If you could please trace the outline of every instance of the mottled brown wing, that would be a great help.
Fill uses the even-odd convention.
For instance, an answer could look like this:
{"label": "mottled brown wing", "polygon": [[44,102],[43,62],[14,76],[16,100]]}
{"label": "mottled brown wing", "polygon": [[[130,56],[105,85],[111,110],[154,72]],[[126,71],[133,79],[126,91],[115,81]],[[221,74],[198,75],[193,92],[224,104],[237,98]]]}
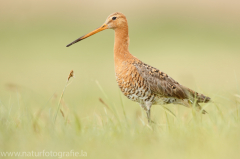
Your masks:
{"label": "mottled brown wing", "polygon": [[138,72],[142,77],[148,84],[152,92],[168,97],[173,97],[181,99],[187,99],[188,97],[185,90],[181,87],[181,85],[166,74],[157,69],[142,62],[138,62],[133,65],[137,68]]}
{"label": "mottled brown wing", "polygon": [[206,103],[210,101],[212,99],[211,98],[199,93],[192,90],[186,87],[181,85],[173,79],[163,72],[159,70],[140,61],[139,61],[134,64],[134,66],[137,68],[138,72],[142,77],[148,84],[152,92],[168,97],[173,97],[181,99],[188,99],[193,103],[196,99],[197,101],[197,103]]}

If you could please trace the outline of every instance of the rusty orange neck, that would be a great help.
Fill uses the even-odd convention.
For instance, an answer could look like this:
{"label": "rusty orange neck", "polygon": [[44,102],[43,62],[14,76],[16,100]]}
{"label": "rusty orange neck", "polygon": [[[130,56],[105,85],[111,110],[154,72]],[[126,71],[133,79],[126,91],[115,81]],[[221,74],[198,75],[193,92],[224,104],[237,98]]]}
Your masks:
{"label": "rusty orange neck", "polygon": [[130,54],[130,53],[128,49],[129,43],[128,27],[127,25],[125,26],[120,28],[116,28],[115,31],[115,36],[114,53],[115,69],[117,73],[118,67],[124,64],[124,62],[134,57]]}

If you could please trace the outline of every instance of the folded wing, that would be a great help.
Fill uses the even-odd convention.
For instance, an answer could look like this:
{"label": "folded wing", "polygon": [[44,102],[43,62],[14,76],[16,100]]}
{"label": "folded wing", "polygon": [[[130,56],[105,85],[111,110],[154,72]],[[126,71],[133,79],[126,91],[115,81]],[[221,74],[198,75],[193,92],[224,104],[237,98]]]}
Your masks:
{"label": "folded wing", "polygon": [[210,98],[196,92],[188,88],[181,85],[165,73],[159,70],[140,61],[140,62],[135,63],[134,65],[138,71],[138,72],[142,77],[148,84],[152,92],[159,94],[166,97],[172,97],[180,99],[188,99],[192,104],[196,99],[197,101],[195,102],[199,103],[203,102],[205,103],[211,100],[210,99]]}

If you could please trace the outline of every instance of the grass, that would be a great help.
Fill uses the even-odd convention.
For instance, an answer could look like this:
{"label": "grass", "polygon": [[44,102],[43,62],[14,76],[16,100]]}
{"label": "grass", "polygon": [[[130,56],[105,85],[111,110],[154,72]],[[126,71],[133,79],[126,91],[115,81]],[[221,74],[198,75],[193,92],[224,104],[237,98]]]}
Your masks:
{"label": "grass", "polygon": [[[79,152],[83,151],[87,153],[88,158],[147,158],[145,157],[157,158],[161,157],[166,158],[227,158],[225,157],[237,158],[240,146],[240,118],[239,114],[240,104],[240,98],[237,94],[234,102],[230,101],[226,112],[224,109],[221,100],[212,99],[216,102],[210,104],[206,104],[204,108],[208,110],[209,114],[203,115],[190,109],[185,108],[181,106],[167,106],[169,107],[154,106],[152,116],[155,123],[151,126],[147,125],[146,114],[139,108],[137,111],[125,112],[126,106],[122,103],[122,111],[115,109],[113,102],[105,92],[104,99],[100,99],[99,106],[102,111],[94,111],[90,113],[84,118],[80,116],[65,102],[61,102],[63,107],[62,114],[58,114],[57,122],[54,122],[56,112],[59,108],[58,101],[51,97],[40,110],[32,110],[24,104],[21,99],[21,95],[16,91],[16,97],[10,97],[8,104],[0,103],[0,107],[1,151],[58,151],[69,151],[73,150]],[[99,88],[104,92],[104,88],[98,83]],[[68,117],[64,115],[68,112]],[[130,113],[135,114],[131,117]],[[63,100],[61,95],[60,100]]]}

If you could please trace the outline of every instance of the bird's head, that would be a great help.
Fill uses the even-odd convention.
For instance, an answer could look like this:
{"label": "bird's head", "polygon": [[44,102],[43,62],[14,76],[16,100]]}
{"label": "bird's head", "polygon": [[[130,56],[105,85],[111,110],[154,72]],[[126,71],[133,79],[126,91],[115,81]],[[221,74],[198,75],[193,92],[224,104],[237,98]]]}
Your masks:
{"label": "bird's head", "polygon": [[113,30],[120,28],[126,27],[127,25],[127,21],[126,16],[121,13],[117,12],[115,13],[114,13],[108,16],[108,17],[104,23],[103,25],[91,32],[77,39],[71,43],[67,45],[67,47],[71,46],[71,45],[76,43],[88,37],[97,33],[106,29],[115,29]]}
{"label": "bird's head", "polygon": [[123,13],[115,12],[117,13],[114,13],[108,16],[108,17],[105,22],[105,23],[108,27],[110,29],[115,29],[125,27],[127,24],[127,20],[125,16],[126,15],[121,14]]}

